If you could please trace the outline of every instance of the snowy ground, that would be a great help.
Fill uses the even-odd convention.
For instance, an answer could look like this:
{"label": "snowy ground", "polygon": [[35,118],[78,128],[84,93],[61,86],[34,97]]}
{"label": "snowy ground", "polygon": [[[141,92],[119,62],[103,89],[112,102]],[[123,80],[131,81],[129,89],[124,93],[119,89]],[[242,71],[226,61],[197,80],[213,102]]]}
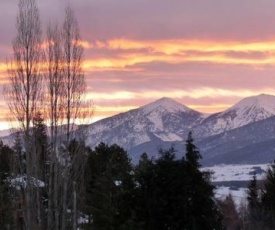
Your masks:
{"label": "snowy ground", "polygon": [[[261,180],[265,178],[265,172],[269,165],[267,164],[260,164],[256,165],[219,165],[211,167],[205,167],[201,170],[206,171],[210,171],[213,173],[210,179],[214,182],[218,182],[243,181],[247,181],[251,180],[254,173],[255,173],[258,180]],[[215,192],[215,197],[219,199],[225,199],[230,193],[234,200],[237,207],[239,208],[242,204],[246,204],[246,187],[226,186],[217,186]]]}
{"label": "snowy ground", "polygon": [[247,201],[247,193],[246,188],[239,188],[235,190],[233,190],[229,187],[228,187],[220,186],[222,187],[217,187],[217,189],[215,191],[215,198],[222,200],[226,199],[226,198],[230,193],[232,197],[237,208],[240,208],[242,204],[246,205]]}
{"label": "snowy ground", "polygon": [[268,164],[259,164],[257,165],[219,165],[211,167],[205,167],[204,166],[203,171],[208,171],[213,172],[213,174],[211,178],[213,182],[228,181],[247,181],[251,180],[254,173],[256,174],[257,178],[259,180],[263,179],[265,175],[265,171],[267,170],[268,166]]}

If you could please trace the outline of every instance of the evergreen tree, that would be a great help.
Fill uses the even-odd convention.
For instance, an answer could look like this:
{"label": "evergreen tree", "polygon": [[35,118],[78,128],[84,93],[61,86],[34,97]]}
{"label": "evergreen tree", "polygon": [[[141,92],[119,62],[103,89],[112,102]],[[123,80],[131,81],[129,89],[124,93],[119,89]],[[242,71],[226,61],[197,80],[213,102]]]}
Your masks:
{"label": "evergreen tree", "polygon": [[248,185],[247,196],[249,207],[251,209],[252,209],[256,208],[259,204],[259,199],[257,185],[257,181],[256,174],[253,174],[252,180],[250,181]]}
{"label": "evergreen tree", "polygon": [[213,198],[213,187],[209,181],[209,173],[199,171],[199,164],[200,154],[193,142],[193,138],[190,132],[186,144],[186,159],[178,160],[175,157],[175,152],[173,148],[167,151],[161,151],[160,158],[154,161],[148,159],[144,153],[135,171],[135,178],[138,185],[136,189],[137,191],[137,202],[136,202],[138,221],[143,224],[143,229],[150,230],[166,230],[170,229],[174,230],[189,229],[221,229],[221,215],[218,211]]}
{"label": "evergreen tree", "polygon": [[264,184],[264,188],[262,196],[262,203],[265,215],[264,220],[267,226],[274,229],[275,225],[275,195],[274,197],[275,191],[275,163],[273,163],[268,169],[266,175],[266,179]]}
{"label": "evergreen tree", "polygon": [[251,181],[250,181],[248,185],[247,196],[249,213],[249,217],[250,221],[256,220],[260,213],[259,214],[260,204],[260,200],[258,192],[257,181],[256,174],[254,174]]}
{"label": "evergreen tree", "polygon": [[12,188],[10,184],[8,179],[11,175],[11,161],[13,153],[12,149],[0,142],[0,223],[1,229],[5,230],[12,229],[14,224],[13,219],[13,213],[14,211],[12,207],[13,198],[12,193]]}
{"label": "evergreen tree", "polygon": [[132,193],[134,186],[132,175],[132,167],[126,151],[120,147],[116,145],[109,146],[101,142],[95,149],[96,150],[89,153],[88,166],[86,175],[88,180],[86,191],[84,212],[89,216],[89,222],[85,227],[88,229],[115,229],[134,229],[135,225],[132,209],[133,209],[132,200]]}
{"label": "evergreen tree", "polygon": [[199,160],[202,158],[199,151],[195,145],[193,144],[194,140],[192,136],[192,132],[189,132],[188,137],[186,141],[186,160],[189,165],[194,167],[194,169],[198,169],[201,165],[199,164]]}
{"label": "evergreen tree", "polygon": [[33,142],[32,147],[33,147],[36,154],[37,170],[37,175],[36,175],[40,180],[44,181],[46,180],[47,168],[47,162],[48,158],[47,154],[48,142],[47,132],[47,128],[44,122],[44,118],[40,112],[39,112],[35,114],[33,124],[34,122],[33,133]]}
{"label": "evergreen tree", "polygon": [[19,131],[14,134],[15,135],[13,147],[12,148],[14,152],[13,159],[14,164],[12,166],[12,172],[16,175],[21,174],[21,175],[26,173],[26,155],[24,151],[23,152],[22,142],[22,138]]}
{"label": "evergreen tree", "polygon": [[192,133],[190,132],[187,139],[186,144],[186,158],[185,162],[186,168],[186,173],[188,176],[186,180],[187,198],[187,216],[188,221],[187,225],[187,229],[219,229],[221,222],[221,215],[218,210],[215,204],[214,199],[214,186],[210,182],[210,172],[200,172],[200,166],[199,159],[202,158],[199,151],[195,145],[193,140]]}
{"label": "evergreen tree", "polygon": [[[162,170],[161,168],[157,168],[156,163],[149,159],[145,152],[141,157],[139,163],[135,169],[135,179],[137,184],[136,193],[136,201],[135,206],[137,215],[139,222],[143,224],[143,229],[162,229],[161,226],[166,221],[162,218],[166,215],[164,211],[168,211],[168,209],[165,210],[165,205],[167,209],[168,202],[166,200],[170,199],[170,194],[164,192],[165,187],[167,188],[168,179],[165,174],[161,172]],[[161,156],[159,160],[164,167],[170,167],[165,162],[166,160],[175,158],[169,153],[162,151]],[[168,182],[171,183],[171,181]]]}
{"label": "evergreen tree", "polygon": [[263,213],[262,206],[259,194],[258,183],[256,176],[256,174],[254,174],[251,181],[249,182],[247,191],[248,209],[248,228],[252,230],[257,229],[263,229],[264,227],[264,217]]}

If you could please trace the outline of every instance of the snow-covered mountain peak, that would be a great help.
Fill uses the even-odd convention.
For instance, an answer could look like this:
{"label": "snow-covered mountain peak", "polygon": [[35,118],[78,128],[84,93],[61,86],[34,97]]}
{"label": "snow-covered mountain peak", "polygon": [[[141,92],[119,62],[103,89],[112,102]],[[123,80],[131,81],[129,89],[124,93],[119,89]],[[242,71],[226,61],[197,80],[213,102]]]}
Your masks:
{"label": "snow-covered mountain peak", "polygon": [[158,99],[158,100],[141,107],[141,108],[145,113],[149,113],[154,111],[158,111],[177,112],[189,112],[193,111],[189,108],[174,100],[170,98],[164,97],[160,99]]}
{"label": "snow-covered mountain peak", "polygon": [[227,110],[226,112],[234,110],[247,110],[248,108],[256,110],[264,110],[269,113],[275,115],[275,96],[266,94],[260,94],[260,95],[248,97],[243,99],[238,103]]}

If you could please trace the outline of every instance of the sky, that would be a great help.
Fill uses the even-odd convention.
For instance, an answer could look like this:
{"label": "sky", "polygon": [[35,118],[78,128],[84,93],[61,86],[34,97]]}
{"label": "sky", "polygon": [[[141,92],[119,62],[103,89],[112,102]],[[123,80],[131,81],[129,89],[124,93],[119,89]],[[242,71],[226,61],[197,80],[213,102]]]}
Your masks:
{"label": "sky", "polygon": [[[37,0],[44,30],[49,22],[57,22],[62,23],[64,16],[64,8],[69,4],[73,8],[78,21],[85,50],[84,70],[88,86],[88,98],[93,100],[94,107],[93,121],[138,107],[163,97],[170,97],[195,110],[206,113],[212,113],[222,111],[245,97],[265,93],[275,95],[275,0],[269,0],[168,0],[70,0]],[[7,78],[5,61],[12,56],[12,48],[11,43],[16,35],[15,21],[18,8],[18,0],[0,0],[0,87],[8,83]],[[8,107],[1,96],[0,101],[0,129],[4,127],[5,113]]]}

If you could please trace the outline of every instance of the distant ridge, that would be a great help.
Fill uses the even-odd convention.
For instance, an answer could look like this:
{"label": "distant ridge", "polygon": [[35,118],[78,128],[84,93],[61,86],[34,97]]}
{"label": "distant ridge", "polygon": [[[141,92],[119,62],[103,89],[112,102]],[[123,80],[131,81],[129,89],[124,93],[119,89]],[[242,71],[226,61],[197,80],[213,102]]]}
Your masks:
{"label": "distant ridge", "polygon": [[[275,157],[275,96],[264,94],[245,98],[240,101],[223,112],[215,113],[208,116],[192,109],[170,98],[165,97],[140,107],[96,122],[87,126],[87,144],[93,148],[101,142],[109,144],[117,144],[125,148],[134,162],[138,161],[139,157],[143,152],[147,152],[149,156],[157,156],[160,148],[167,148],[174,146],[177,151],[177,156],[182,157],[185,151],[185,142],[188,132],[192,131],[196,142],[203,156],[203,163],[209,165],[219,163],[241,164],[250,163],[263,163],[272,161]],[[6,137],[2,140],[7,140],[10,138]]]}

